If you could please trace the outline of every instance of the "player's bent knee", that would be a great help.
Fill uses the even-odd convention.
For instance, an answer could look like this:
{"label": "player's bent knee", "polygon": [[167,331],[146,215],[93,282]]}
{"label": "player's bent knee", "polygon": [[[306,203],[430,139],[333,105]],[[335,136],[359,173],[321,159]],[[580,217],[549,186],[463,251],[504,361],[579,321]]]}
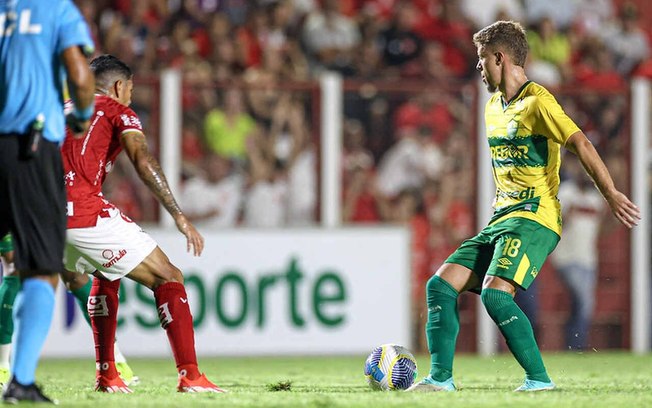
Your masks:
{"label": "player's bent knee", "polygon": [[500,290],[501,289],[488,288],[484,287],[481,293],[481,300],[488,314],[495,320],[498,313],[501,309],[514,303],[513,295],[506,291]]}
{"label": "player's bent knee", "polygon": [[170,276],[168,280],[170,282],[177,282],[183,284],[184,284],[184,277],[182,273],[177,267],[170,263],[169,262],[169,266],[171,270],[171,272],[167,275]]}
{"label": "player's bent knee", "polygon": [[442,279],[455,289],[459,293],[479,285],[476,275],[469,269],[461,265],[450,263],[444,263],[437,271],[435,275]]}
{"label": "player's bent knee", "polygon": [[158,271],[157,271],[155,280],[150,288],[154,290],[158,287],[164,284],[174,282],[184,284],[184,278],[182,272],[172,264],[168,262],[167,264]]}
{"label": "player's bent knee", "polygon": [[451,289],[456,292],[459,292],[447,281],[443,278],[437,275],[433,275],[426,283],[426,293],[438,292],[441,293],[448,293]]}

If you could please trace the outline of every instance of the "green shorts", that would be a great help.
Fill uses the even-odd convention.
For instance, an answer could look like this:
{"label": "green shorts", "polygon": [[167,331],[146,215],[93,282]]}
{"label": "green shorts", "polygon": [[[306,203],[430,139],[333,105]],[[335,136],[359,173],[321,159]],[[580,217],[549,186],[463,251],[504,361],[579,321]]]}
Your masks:
{"label": "green shorts", "polygon": [[12,234],[6,234],[0,241],[0,255],[10,252],[14,250],[13,241],[11,235]]}
{"label": "green shorts", "polygon": [[486,227],[476,236],[463,242],[459,248],[447,258],[446,263],[459,264],[472,270],[482,281],[486,275],[502,277],[513,281],[525,290],[529,287],[538,274],[546,258],[555,248],[560,238],[558,234],[536,222],[528,219],[515,217]]}

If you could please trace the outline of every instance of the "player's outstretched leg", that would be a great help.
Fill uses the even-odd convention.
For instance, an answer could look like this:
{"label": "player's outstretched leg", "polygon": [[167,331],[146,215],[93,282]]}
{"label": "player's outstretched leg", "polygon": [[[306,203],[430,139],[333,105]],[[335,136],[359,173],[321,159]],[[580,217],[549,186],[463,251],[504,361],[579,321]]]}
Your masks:
{"label": "player's outstretched leg", "polygon": [[13,306],[17,295],[20,289],[20,278],[16,273],[12,257],[13,251],[4,253],[0,247],[0,254],[2,265],[3,280],[0,286],[0,387],[8,383],[10,378],[10,361],[11,343],[14,330],[13,317]]}
{"label": "player's outstretched leg", "polygon": [[166,330],[170,344],[172,348],[179,374],[177,390],[181,392],[215,392],[219,393],[226,392],[210,381],[199,370],[195,350],[193,321],[186,292],[183,284],[176,282],[167,282],[154,289],[154,294],[161,326]]}
{"label": "player's outstretched leg", "polygon": [[506,341],[508,347],[518,362],[526,372],[526,378],[523,384],[514,391],[541,391],[554,389],[555,385],[548,376],[538,347],[530,321],[515,302],[511,294],[501,290],[490,288],[483,288],[481,296],[482,301],[489,315],[498,326]]}
{"label": "player's outstretched leg", "polygon": [[452,367],[456,341],[459,330],[459,319],[457,305],[458,292],[445,280],[436,275],[431,277],[426,286],[426,292],[428,311],[428,320],[426,326],[426,332],[431,360],[431,367],[429,375],[409,388],[407,391],[456,391],[452,376]]}
{"label": "player's outstretched leg", "polygon": [[120,280],[111,281],[101,278],[95,278],[93,282],[87,305],[92,327],[96,351],[96,377],[95,390],[100,392],[117,393],[128,393],[132,392],[120,377],[115,364],[114,351],[115,334],[117,326],[117,315],[119,303],[118,296]]}
{"label": "player's outstretched leg", "polygon": [[[90,318],[87,307],[88,301],[92,287],[92,279],[89,274],[68,271],[64,271],[61,275],[63,281],[68,289],[73,295],[87,323],[92,327]],[[120,376],[127,386],[137,385],[140,381],[138,376],[136,376],[131,368],[128,364],[126,359],[119,349],[117,339],[114,345],[115,364]]]}

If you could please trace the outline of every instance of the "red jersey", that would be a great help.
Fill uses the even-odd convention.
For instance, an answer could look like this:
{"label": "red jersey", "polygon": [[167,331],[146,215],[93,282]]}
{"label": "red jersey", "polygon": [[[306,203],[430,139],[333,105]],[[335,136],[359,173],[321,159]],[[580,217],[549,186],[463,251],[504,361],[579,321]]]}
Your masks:
{"label": "red jersey", "polygon": [[102,95],[95,95],[95,111],[92,117],[90,126],[85,136],[79,139],[74,138],[68,128],[66,132],[66,136],[62,149],[62,153],[67,194],[67,228],[80,228],[96,226],[97,218],[107,209],[114,207],[102,197],[102,185],[108,172],[112,169],[115,159],[122,150],[120,139],[123,133],[130,131],[142,132],[142,128],[139,118],[131,109],[108,96]]}

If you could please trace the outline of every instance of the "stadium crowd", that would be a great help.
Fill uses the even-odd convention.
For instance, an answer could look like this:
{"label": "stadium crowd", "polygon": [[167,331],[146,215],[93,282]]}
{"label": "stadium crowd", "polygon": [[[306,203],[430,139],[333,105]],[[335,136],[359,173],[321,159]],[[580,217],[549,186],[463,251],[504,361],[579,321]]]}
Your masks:
{"label": "stadium crowd", "polygon": [[[475,50],[469,38],[476,29],[495,19],[515,19],[528,24],[531,48],[528,77],[548,87],[579,87],[607,91],[622,89],[631,75],[649,72],[650,34],[642,28],[635,3],[600,1],[501,0],[483,1],[481,9],[473,0],[333,0],[77,0],[79,7],[90,24],[99,52],[117,55],[133,68],[137,79],[155,78],[165,67],[180,68],[184,77],[183,157],[185,178],[201,177],[201,183],[213,184],[227,178],[239,204],[219,226],[277,226],[315,222],[316,178],[314,153],[318,125],[310,91],[291,86],[315,78],[325,70],[336,70],[354,83],[421,83],[429,87],[422,93],[407,89],[382,92],[382,87],[354,87],[347,93],[343,172],[346,183],[344,216],[345,222],[372,222],[402,218],[398,197],[412,196],[419,204],[431,190],[447,189],[438,182],[450,166],[459,166],[466,148],[457,140],[474,113],[466,92],[446,84],[464,84],[474,78]],[[590,133],[598,145],[617,137],[623,126],[623,100],[597,101],[584,99],[571,103],[571,115]],[[135,96],[134,107],[149,119],[157,102],[151,87],[140,86]],[[257,200],[270,197],[289,203],[276,214],[253,220]],[[148,219],[141,202],[126,206],[135,219]],[[198,218],[213,218],[218,208],[194,208]],[[116,194],[131,197],[128,189],[114,188]],[[263,179],[271,188],[256,188]],[[146,124],[155,129],[158,124],[146,120]],[[367,183],[369,177],[380,181]]]}
{"label": "stadium crowd", "polygon": [[[475,176],[476,74],[477,55],[470,37],[476,30],[497,19],[514,19],[527,26],[531,50],[526,70],[530,79],[560,91],[559,96],[569,116],[587,133],[609,165],[618,184],[626,177],[627,170],[618,159],[627,146],[621,133],[627,131],[626,81],[634,75],[651,75],[650,43],[652,31],[645,31],[635,2],[604,0],[483,0],[481,8],[472,0],[76,0],[91,28],[99,52],[115,54],[132,67],[137,83],[132,106],[152,134],[157,135],[157,90],[149,81],[167,67],[179,68],[183,74],[182,208],[202,228],[307,226],[317,222],[319,109],[315,102],[315,79],[325,70],[338,71],[345,79],[343,178],[343,223],[399,223],[411,225],[415,282],[421,282],[475,227],[475,193],[472,188]],[[157,204],[140,189],[128,167],[118,162],[105,187],[112,201],[137,221],[155,221]],[[574,93],[577,88],[594,92]]]}

